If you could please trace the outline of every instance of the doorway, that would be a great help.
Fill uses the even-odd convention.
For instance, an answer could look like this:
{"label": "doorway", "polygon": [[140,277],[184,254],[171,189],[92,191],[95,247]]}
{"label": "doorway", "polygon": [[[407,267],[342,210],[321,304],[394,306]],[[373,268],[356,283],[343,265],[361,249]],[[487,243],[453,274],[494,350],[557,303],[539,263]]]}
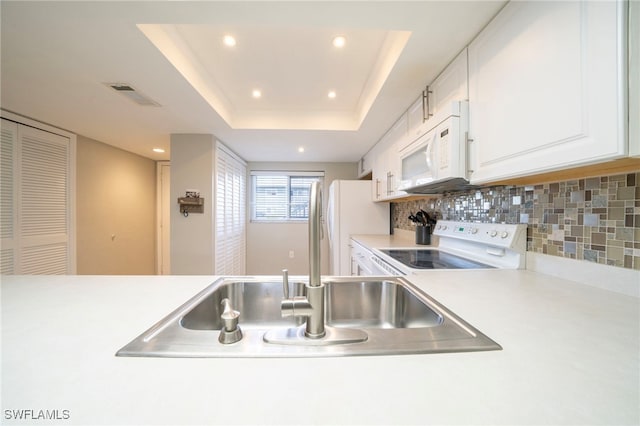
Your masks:
{"label": "doorway", "polygon": [[156,273],[159,275],[168,275],[171,273],[170,268],[170,224],[171,220],[170,215],[171,206],[170,197],[170,162],[161,161],[157,163],[157,257]]}

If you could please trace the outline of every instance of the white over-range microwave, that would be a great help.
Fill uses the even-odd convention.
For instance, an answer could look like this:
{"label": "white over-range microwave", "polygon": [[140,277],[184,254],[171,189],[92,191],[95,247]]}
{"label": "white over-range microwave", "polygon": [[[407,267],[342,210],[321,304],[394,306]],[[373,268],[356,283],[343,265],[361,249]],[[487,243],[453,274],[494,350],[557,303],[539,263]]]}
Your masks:
{"label": "white over-range microwave", "polygon": [[468,177],[468,101],[459,101],[452,103],[432,117],[429,121],[433,122],[433,126],[423,135],[418,138],[408,146],[400,153],[402,164],[401,173],[402,177],[399,189],[408,193],[432,194],[470,188]]}

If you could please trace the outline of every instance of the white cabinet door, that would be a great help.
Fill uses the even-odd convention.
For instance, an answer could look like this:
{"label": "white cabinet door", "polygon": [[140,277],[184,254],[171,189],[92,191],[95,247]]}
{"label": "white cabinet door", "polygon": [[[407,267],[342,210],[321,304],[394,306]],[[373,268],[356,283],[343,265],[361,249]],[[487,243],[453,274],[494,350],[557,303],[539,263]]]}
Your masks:
{"label": "white cabinet door", "polygon": [[358,165],[358,177],[361,178],[366,175],[370,173],[372,173],[373,159],[371,153],[371,151],[370,151],[364,155],[361,159]]}
{"label": "white cabinet door", "polygon": [[474,144],[472,183],[479,183],[561,169],[570,166],[598,162],[626,155],[624,112],[624,54],[621,49],[626,5],[620,2],[510,2],[468,47],[469,61],[470,134]]}
{"label": "white cabinet door", "polygon": [[373,147],[369,153],[372,159],[372,201],[380,201],[385,196],[386,186],[386,176],[387,170],[386,163],[386,159],[384,155],[384,143],[385,139],[383,138]]}
{"label": "white cabinet door", "polygon": [[399,118],[389,132],[389,138],[387,147],[385,151],[385,155],[387,163],[387,198],[394,198],[405,193],[398,190],[401,180],[401,161],[398,147],[406,144],[407,136],[407,128],[408,124],[406,112]]}
{"label": "white cabinet door", "polygon": [[401,161],[398,146],[406,142],[407,134],[407,115],[403,114],[379,141],[371,152],[375,157],[372,174],[373,184],[373,201],[380,201],[390,200],[402,195],[407,194],[403,191],[398,191],[401,179]]}
{"label": "white cabinet door", "polygon": [[361,245],[352,239],[350,240],[351,266],[350,275],[355,276],[372,276],[371,259],[371,252]]}
{"label": "white cabinet door", "polygon": [[428,92],[426,97],[424,97],[424,91],[412,104],[407,111],[408,128],[407,132],[407,136],[404,143],[398,146],[400,151],[423,135],[437,124],[429,121],[437,113],[446,108],[450,108],[451,103],[455,101],[462,101],[468,99],[468,72],[467,49],[465,48],[438,76],[428,87]]}
{"label": "white cabinet door", "polygon": [[382,199],[392,199],[401,194],[398,190],[401,179],[401,161],[399,155],[399,151],[397,147],[397,141],[393,140],[390,140],[383,154],[385,158],[387,171],[386,176],[386,180],[385,195]]}
{"label": "white cabinet door", "polygon": [[462,101],[468,99],[468,72],[467,49],[465,48],[441,73],[429,86],[430,93],[428,99],[428,116],[430,117],[436,114],[443,108],[448,108],[451,103],[455,101]]}
{"label": "white cabinet door", "polygon": [[[383,201],[393,196],[394,168],[394,160],[393,156],[395,149],[393,137],[391,129],[378,143],[375,150],[376,157],[372,174],[373,181],[374,201]],[[397,152],[395,155],[398,156]]]}

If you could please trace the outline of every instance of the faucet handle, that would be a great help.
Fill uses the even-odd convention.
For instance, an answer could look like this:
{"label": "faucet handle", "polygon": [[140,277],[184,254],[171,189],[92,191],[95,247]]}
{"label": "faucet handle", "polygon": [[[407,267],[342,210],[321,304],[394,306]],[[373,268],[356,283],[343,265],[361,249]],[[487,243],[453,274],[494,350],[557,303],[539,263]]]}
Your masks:
{"label": "faucet handle", "polygon": [[288,275],[288,271],[287,269],[283,269],[282,271],[283,277],[283,287],[284,299],[289,299],[289,290]]}

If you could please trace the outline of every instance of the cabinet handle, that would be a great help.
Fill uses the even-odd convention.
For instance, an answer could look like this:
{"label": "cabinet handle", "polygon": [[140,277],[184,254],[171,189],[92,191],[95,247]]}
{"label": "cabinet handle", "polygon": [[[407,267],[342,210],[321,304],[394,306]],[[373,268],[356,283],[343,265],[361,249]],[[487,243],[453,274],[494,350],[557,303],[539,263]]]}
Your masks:
{"label": "cabinet handle", "polygon": [[466,162],[465,167],[469,175],[470,176],[474,171],[475,170],[471,169],[470,158],[471,148],[471,144],[474,140],[470,138],[469,137],[469,132],[467,131],[464,136],[465,138],[466,151],[465,162]]}
{"label": "cabinet handle", "polygon": [[375,193],[376,191],[376,199],[380,198],[379,187],[380,180],[378,179],[376,179],[376,183],[375,185],[376,189]]}
{"label": "cabinet handle", "polygon": [[393,178],[394,180],[394,174],[390,172],[387,172],[387,176],[386,189],[387,196],[392,195],[393,195],[394,189]]}
{"label": "cabinet handle", "polygon": [[391,173],[387,172],[386,177],[386,193],[387,197],[389,195],[390,181],[390,174]]}
{"label": "cabinet handle", "polygon": [[422,105],[423,103],[423,123],[426,121],[433,115],[430,110],[430,99],[429,94],[430,94],[434,93],[431,91],[429,86],[426,86],[426,88],[423,92]]}

